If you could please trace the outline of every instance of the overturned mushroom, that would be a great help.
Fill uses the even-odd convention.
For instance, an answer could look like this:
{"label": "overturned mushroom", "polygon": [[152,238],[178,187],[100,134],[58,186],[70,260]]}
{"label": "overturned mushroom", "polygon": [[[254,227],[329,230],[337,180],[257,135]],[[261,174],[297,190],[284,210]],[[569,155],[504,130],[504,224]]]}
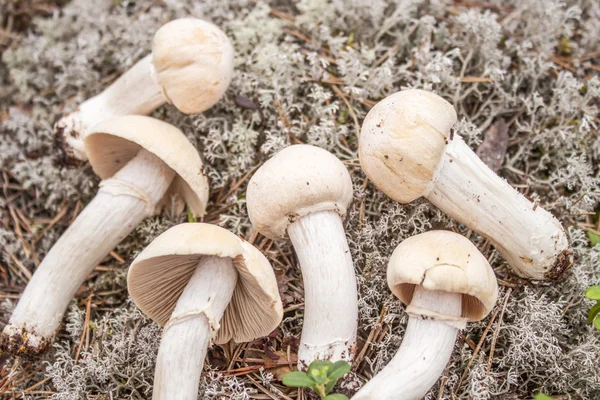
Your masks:
{"label": "overturned mushroom", "polygon": [[299,368],[306,368],[315,359],[336,361],[341,360],[351,361],[354,355],[358,314],[356,280],[351,256],[348,246],[342,221],[353,195],[351,178],[343,163],[328,151],[309,145],[295,145],[285,148],[265,163],[250,180],[247,192],[247,205],[250,219],[254,227],[265,236],[275,240],[284,238],[287,232],[297,254],[303,277],[305,297],[304,321],[298,355]]}
{"label": "overturned mushroom", "polygon": [[67,164],[88,159],[84,147],[84,139],[92,127],[103,120],[122,115],[147,115],[165,103],[171,103],[182,112],[188,114],[203,112],[218,102],[225,92],[231,80],[233,69],[233,49],[227,36],[217,27],[209,22],[192,18],[185,18],[172,21],[164,25],[156,32],[152,44],[152,53],[142,59],[103,92],[79,105],[78,109],[59,120],[54,128],[59,151]]}
{"label": "overturned mushroom", "polygon": [[267,259],[253,246],[226,230],[214,225],[199,223],[188,223],[173,227],[156,238],[133,262],[128,273],[128,290],[136,305],[147,315],[164,328],[156,364],[153,399],[158,400],[168,399],[193,400],[197,398],[198,386],[207,350],[212,343],[247,342],[268,334],[274,330],[281,321],[283,312],[275,275]]}
{"label": "overturned mushroom", "polygon": [[360,161],[364,171],[377,187],[398,202],[407,203],[423,196],[446,213],[490,240],[518,275],[528,278],[539,279],[550,278],[570,267],[572,253],[564,230],[560,223],[552,214],[532,203],[487,167],[453,130],[457,117],[452,105],[437,95],[421,90],[405,90],[390,96],[377,104],[366,117],[361,132],[359,147]]}
{"label": "overturned mushroom", "polygon": [[430,231],[405,240],[395,250],[389,262],[387,273],[388,284],[393,293],[407,306],[406,311],[409,315],[409,321],[400,348],[389,364],[365,385],[352,399],[357,400],[421,400],[439,378],[451,357],[458,331],[465,327],[467,321],[477,321],[483,319],[493,307],[497,299],[498,288],[494,272],[485,258],[471,242],[463,236],[447,231]]}
{"label": "overturned mushroom", "polygon": [[178,213],[182,211],[186,202],[194,215],[203,216],[208,198],[208,182],[202,171],[203,166],[197,151],[181,131],[171,125],[149,117],[137,116],[126,116],[105,121],[94,127],[86,139],[86,149],[95,173],[103,179],[97,195],[79,215],[46,255],[26,287],[8,323],[0,336],[0,345],[3,350],[17,355],[37,356],[44,352],[53,339],[65,311],[77,290],[99,262],[145,218],[151,215],[163,205],[172,205]]}

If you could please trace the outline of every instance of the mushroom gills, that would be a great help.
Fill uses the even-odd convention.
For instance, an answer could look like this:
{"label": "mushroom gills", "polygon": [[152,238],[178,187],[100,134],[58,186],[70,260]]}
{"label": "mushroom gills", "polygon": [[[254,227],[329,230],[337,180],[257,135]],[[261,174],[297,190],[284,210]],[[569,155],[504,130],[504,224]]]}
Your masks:
{"label": "mushroom gills", "polygon": [[51,343],[54,335],[71,300],[84,281],[105,256],[135,228],[144,218],[153,213],[155,207],[169,187],[174,177],[174,171],[152,153],[142,149],[134,158],[111,178],[105,181],[105,185],[48,252],[28,283],[13,313],[0,338],[1,349],[17,355],[35,357],[44,352]]}
{"label": "mushroom gills", "polygon": [[197,267],[180,297],[169,321],[165,326],[158,354],[155,371],[153,400],[177,399],[182,400],[196,400],[200,377],[207,351],[221,319],[231,299],[237,282],[238,274],[230,258],[205,256],[200,259]]}
{"label": "mushroom gills", "polygon": [[[409,321],[400,348],[391,361],[354,396],[351,400],[418,400],[422,399],[439,378],[443,372],[451,356],[459,329],[450,322],[436,319],[414,316],[409,313]],[[429,291],[420,286],[416,286],[410,305],[421,309],[428,309],[442,315],[447,315],[451,320],[453,316],[460,320],[462,305],[462,294],[436,291]]]}
{"label": "mushroom gills", "polygon": [[298,367],[305,370],[315,359],[335,361],[343,360],[351,362],[354,356],[358,315],[356,279],[351,255],[340,216],[334,211],[321,211],[303,216],[288,227],[288,234],[298,257],[303,278],[305,295],[304,321],[298,355]]}

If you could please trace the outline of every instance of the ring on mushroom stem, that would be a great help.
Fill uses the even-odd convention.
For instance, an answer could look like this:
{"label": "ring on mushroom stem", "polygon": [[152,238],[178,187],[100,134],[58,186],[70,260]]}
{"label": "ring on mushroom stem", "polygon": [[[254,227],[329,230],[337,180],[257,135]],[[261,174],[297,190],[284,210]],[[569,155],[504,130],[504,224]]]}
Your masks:
{"label": "ring on mushroom stem", "polygon": [[135,303],[145,314],[164,327],[156,364],[153,399],[196,400],[199,382],[208,347],[213,343],[222,344],[232,340],[236,342],[246,342],[267,335],[275,329],[282,320],[283,310],[274,273],[270,264],[258,249],[221,227],[200,223],[186,223],[171,228],[158,237],[133,261],[128,274],[128,290]]}
{"label": "ring on mushroom stem", "polygon": [[44,352],[51,343],[69,303],[86,278],[106,255],[134,229],[145,218],[164,206],[173,206],[176,213],[182,213],[186,203],[194,215],[203,217],[208,199],[208,181],[201,172],[203,168],[202,162],[196,150],[181,131],[171,125],[149,117],[139,116],[125,116],[104,121],[91,129],[85,143],[93,170],[102,180],[98,193],[53,246],[38,267],[26,287],[8,323],[0,336],[0,348],[15,355],[35,357]]}
{"label": "ring on mushroom stem", "polygon": [[156,32],[152,44],[152,53],[139,61],[116,81],[101,93],[79,105],[78,109],[59,120],[55,126],[56,143],[64,162],[75,165],[88,158],[84,146],[84,140],[90,128],[103,120],[124,115],[146,115],[166,103],[171,103],[180,111],[187,114],[199,113],[209,109],[222,98],[231,80],[233,72],[233,48],[227,36],[216,26],[203,20],[191,18],[185,18],[172,21],[164,25]]}
{"label": "ring on mushroom stem", "polygon": [[400,347],[393,359],[354,396],[352,400],[417,400],[423,398],[442,374],[451,356],[458,331],[465,327],[467,321],[477,321],[483,319],[495,305],[498,293],[497,282],[493,271],[486,259],[470,241],[461,235],[447,231],[430,231],[404,240],[394,251],[388,265],[387,274],[388,285],[393,293],[407,306],[406,311],[409,315],[408,325]]}
{"label": "ring on mushroom stem", "polygon": [[247,204],[249,217],[254,227],[264,236],[276,240],[284,238],[287,232],[296,252],[303,276],[305,299],[304,321],[298,355],[298,365],[301,370],[307,368],[313,360],[351,361],[354,357],[358,314],[356,277],[341,218],[345,215],[352,198],[352,183],[349,173],[341,161],[325,150],[309,145],[293,145],[282,150],[258,169],[250,181],[247,190]]}
{"label": "ring on mushroom stem", "polygon": [[518,275],[526,278],[541,279],[552,278],[557,271],[565,271],[572,262],[571,252],[565,232],[559,221],[551,214],[542,208],[533,204],[485,165],[453,130],[457,117],[452,105],[435,94],[420,90],[405,90],[392,95],[379,102],[368,114],[364,121],[359,140],[359,156],[362,167],[369,179],[388,196],[401,203],[408,203],[422,196],[426,198],[447,214],[489,239]]}

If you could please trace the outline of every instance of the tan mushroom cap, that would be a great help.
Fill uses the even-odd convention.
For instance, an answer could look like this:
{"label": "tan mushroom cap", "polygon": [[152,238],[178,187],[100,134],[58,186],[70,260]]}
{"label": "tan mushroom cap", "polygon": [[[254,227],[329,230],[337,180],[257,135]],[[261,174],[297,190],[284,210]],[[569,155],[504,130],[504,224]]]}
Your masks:
{"label": "tan mushroom cap", "polygon": [[202,112],[210,108],[221,99],[230,83],[233,73],[233,60],[234,50],[226,34],[212,23],[194,18],[185,18],[172,21],[162,26],[155,34],[152,46],[152,60],[158,84],[162,87],[165,97],[181,111],[188,114]]}
{"label": "tan mushroom cap", "polygon": [[85,148],[91,165],[95,173],[102,179],[108,179],[135,157],[139,150],[143,148],[157,156],[177,174],[163,198],[159,207],[166,205],[170,206],[174,200],[177,213],[181,213],[187,203],[194,216],[204,216],[209,196],[209,184],[203,170],[203,164],[197,151],[180,130],[169,124],[147,116],[121,116],[104,121],[94,126],[85,140]]}
{"label": "tan mushroom cap", "polygon": [[458,119],[453,106],[449,102],[430,92],[411,89],[393,94],[378,103],[370,110],[363,123],[359,140],[359,155],[362,168],[373,183],[388,196],[401,203],[408,203],[424,195],[442,158],[445,146],[449,142],[451,129]]}
{"label": "tan mushroom cap", "polygon": [[352,199],[353,193],[351,178],[345,166],[337,157],[325,150],[311,145],[292,145],[282,150],[261,166],[250,180],[247,191],[247,206],[250,219],[255,228],[267,238],[278,239],[285,237],[288,225],[305,215],[321,211],[335,211],[343,218]]}
{"label": "tan mushroom cap", "polygon": [[[274,273],[269,262],[259,250],[234,234],[218,226],[201,223],[184,223],[168,230],[159,236],[137,256],[131,265],[128,274],[128,291],[133,300],[143,313],[162,326],[168,322],[180,296],[196,268],[202,256],[230,257],[238,272],[238,281],[231,300],[220,322],[220,329],[216,332],[215,343],[220,344],[233,340],[238,343],[250,341],[268,334],[274,330],[282,320],[283,310]],[[203,311],[209,319],[213,314],[210,309]]]}
{"label": "tan mushroom cap", "polygon": [[[462,317],[470,321],[477,321],[483,319],[495,305],[498,294],[498,287],[494,272],[486,259],[470,241],[461,235],[448,231],[431,231],[408,238],[397,246],[390,259],[387,271],[388,285],[393,293],[406,305],[410,305],[414,291],[415,285],[421,285],[427,290],[462,294]],[[424,315],[428,315],[426,310],[422,310]]]}

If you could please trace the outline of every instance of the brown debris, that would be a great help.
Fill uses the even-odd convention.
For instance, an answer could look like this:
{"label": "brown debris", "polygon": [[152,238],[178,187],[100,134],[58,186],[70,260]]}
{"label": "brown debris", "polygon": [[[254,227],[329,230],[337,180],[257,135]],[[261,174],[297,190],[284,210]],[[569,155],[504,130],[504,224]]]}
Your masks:
{"label": "brown debris", "polygon": [[496,173],[501,168],[507,151],[509,139],[508,132],[508,126],[504,120],[505,119],[500,118],[487,130],[483,141],[476,151],[476,153],[483,162]]}

